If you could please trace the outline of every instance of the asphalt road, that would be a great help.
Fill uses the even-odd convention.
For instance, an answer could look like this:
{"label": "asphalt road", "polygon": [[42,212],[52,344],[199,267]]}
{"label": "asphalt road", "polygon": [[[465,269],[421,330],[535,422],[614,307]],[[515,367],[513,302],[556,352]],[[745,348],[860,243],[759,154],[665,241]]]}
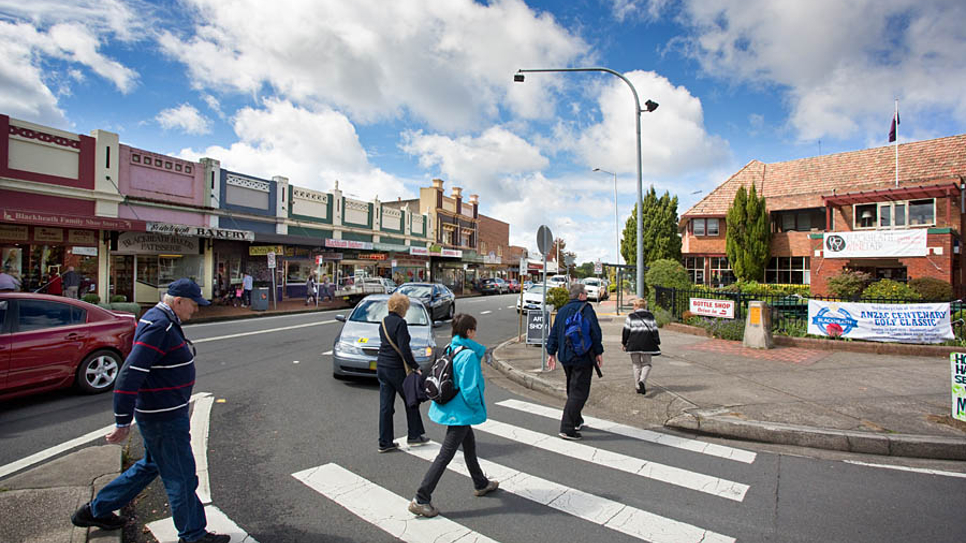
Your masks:
{"label": "asphalt road", "polygon": [[[603,522],[610,519],[609,528],[564,512],[560,497],[553,508],[504,490],[484,498],[474,498],[469,478],[451,471],[444,474],[433,500],[444,516],[465,527],[500,542],[641,541],[619,530],[628,526],[620,515],[636,509],[699,528],[740,541],[942,541],[959,542],[966,539],[966,521],[961,513],[966,484],[963,478],[870,467],[743,443],[726,444],[757,453],[752,463],[743,463],[591,429],[581,445],[603,449],[587,459],[614,453],[624,455],[624,460],[584,461],[539,448],[525,436],[518,440],[488,431],[476,430],[478,454],[481,458],[592,496],[569,498],[574,509]],[[388,542],[396,539],[293,477],[295,473],[332,463],[408,501],[413,495],[430,462],[404,452],[377,454],[378,387],[374,380],[333,380],[330,350],[340,326],[332,312],[188,326],[186,332],[197,345],[198,377],[194,392],[211,392],[217,400],[212,409],[208,456],[213,503],[259,542]],[[111,423],[111,396],[80,397],[68,392],[38,396],[0,405],[0,466]],[[560,408],[559,402],[515,388],[487,367],[486,396],[490,420],[515,427],[512,433],[556,434],[557,421],[497,404],[512,399]],[[456,310],[473,314],[479,320],[478,341],[493,346],[518,333],[513,295],[458,300]],[[636,475],[661,471],[655,463],[687,471],[670,482]],[[708,491],[731,481],[744,489],[741,501]],[[446,432],[423,416],[428,436],[438,443]],[[405,436],[405,417],[399,402],[395,419],[395,436]],[[437,328],[437,342],[442,346],[449,340],[449,327]],[[650,465],[625,471],[636,459],[647,460]],[[886,463],[886,459],[850,455],[865,462]],[[593,509],[605,500],[616,509]],[[705,484],[702,475],[724,480]],[[654,517],[643,525],[654,527],[660,522]],[[549,446],[568,442],[553,438]]]}

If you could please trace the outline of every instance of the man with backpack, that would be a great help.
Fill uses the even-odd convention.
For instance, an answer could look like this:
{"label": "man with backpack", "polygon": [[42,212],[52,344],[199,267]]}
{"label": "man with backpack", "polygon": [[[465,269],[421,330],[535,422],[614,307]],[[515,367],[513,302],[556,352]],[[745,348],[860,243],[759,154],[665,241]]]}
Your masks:
{"label": "man with backpack", "polygon": [[602,333],[596,314],[591,305],[586,302],[587,298],[584,285],[580,283],[575,283],[569,286],[569,302],[558,312],[547,340],[548,366],[551,371],[555,369],[558,357],[566,375],[567,400],[561,421],[559,436],[569,440],[578,440],[582,438],[579,431],[583,426],[582,409],[589,396],[592,376],[595,369],[599,374],[602,363]]}

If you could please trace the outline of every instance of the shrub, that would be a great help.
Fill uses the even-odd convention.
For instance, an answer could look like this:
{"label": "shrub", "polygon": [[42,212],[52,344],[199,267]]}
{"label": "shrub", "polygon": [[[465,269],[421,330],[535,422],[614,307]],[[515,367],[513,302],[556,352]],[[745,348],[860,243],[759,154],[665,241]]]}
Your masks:
{"label": "shrub", "polygon": [[555,287],[547,291],[547,303],[554,305],[555,310],[559,311],[569,300],[569,294],[568,290],[562,287]]}
{"label": "shrub", "polygon": [[743,340],[745,324],[743,320],[733,319],[708,319],[709,325],[707,328],[712,337],[728,340],[737,341]]}
{"label": "shrub", "polygon": [[937,278],[927,277],[911,279],[907,285],[920,294],[923,300],[940,301],[946,301],[952,299],[952,284]]}
{"label": "shrub", "polygon": [[774,334],[783,335],[791,337],[805,337],[807,334],[807,321],[799,319],[785,319],[780,322],[780,326],[775,329]]}
{"label": "shrub", "polygon": [[921,295],[907,284],[894,281],[890,279],[882,279],[868,286],[862,293],[862,298],[871,299],[890,299],[921,300]]}
{"label": "shrub", "polygon": [[652,311],[655,317],[656,322],[659,327],[663,327],[667,324],[673,321],[673,317],[669,311],[660,307],[655,307]]}
{"label": "shrub", "polygon": [[687,310],[682,313],[681,318],[682,321],[685,322],[689,321],[691,318],[695,316],[692,312],[691,312]]}
{"label": "shrub", "polygon": [[123,295],[115,295],[110,298],[110,302],[113,303],[123,303],[127,302],[127,297]]}
{"label": "shrub", "polygon": [[670,288],[687,289],[691,287],[690,279],[686,270],[680,262],[668,259],[661,259],[651,263],[645,277],[645,282],[648,287],[659,286]]}
{"label": "shrub", "polygon": [[841,273],[829,279],[827,284],[829,292],[834,296],[846,299],[855,299],[872,283],[873,279],[870,274],[860,271],[846,270]]}
{"label": "shrub", "polygon": [[82,298],[83,301],[93,304],[100,304],[100,298],[98,294],[92,293],[87,293]]}

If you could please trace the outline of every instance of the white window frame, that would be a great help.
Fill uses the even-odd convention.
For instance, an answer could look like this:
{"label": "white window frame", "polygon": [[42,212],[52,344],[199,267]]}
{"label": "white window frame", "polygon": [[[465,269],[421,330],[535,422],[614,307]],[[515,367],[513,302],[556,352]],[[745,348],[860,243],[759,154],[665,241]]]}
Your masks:
{"label": "white window frame", "polygon": [[[720,218],[706,218],[705,221],[705,235],[708,237],[716,237],[720,235]],[[711,233],[710,226],[710,221],[714,220],[715,226],[715,230],[714,234]]]}
{"label": "white window frame", "polygon": [[[908,200],[904,200],[881,202],[868,202],[852,204],[853,226],[854,230],[904,229],[913,228],[934,227],[937,223],[937,198],[933,197]],[[909,225],[909,210],[911,202],[930,200],[932,201],[932,222],[927,224],[923,224]],[[872,227],[866,227],[860,226],[857,208],[860,206],[868,206],[875,205],[876,212],[876,216]],[[886,226],[880,226],[882,214],[880,210],[884,207],[888,207],[890,211],[890,225]],[[903,215],[904,225],[896,225],[897,214],[896,213],[896,205],[900,205],[904,206],[904,211]]]}
{"label": "white window frame", "polygon": [[[703,218],[696,218],[692,220],[692,234],[697,237],[705,237],[707,232],[706,227],[706,220]],[[698,233],[697,227],[698,221],[702,225],[701,229],[701,233]]]}

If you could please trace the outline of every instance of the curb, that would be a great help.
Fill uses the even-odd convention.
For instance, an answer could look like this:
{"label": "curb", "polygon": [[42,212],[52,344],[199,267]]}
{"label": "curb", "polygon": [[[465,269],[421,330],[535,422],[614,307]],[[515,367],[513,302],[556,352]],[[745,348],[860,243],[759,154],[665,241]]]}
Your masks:
{"label": "curb", "polygon": [[514,382],[529,389],[548,394],[559,399],[566,400],[566,390],[553,384],[542,378],[517,369],[499,357],[499,350],[510,344],[519,341],[515,338],[503,342],[494,349],[493,354],[493,366],[501,373]]}

